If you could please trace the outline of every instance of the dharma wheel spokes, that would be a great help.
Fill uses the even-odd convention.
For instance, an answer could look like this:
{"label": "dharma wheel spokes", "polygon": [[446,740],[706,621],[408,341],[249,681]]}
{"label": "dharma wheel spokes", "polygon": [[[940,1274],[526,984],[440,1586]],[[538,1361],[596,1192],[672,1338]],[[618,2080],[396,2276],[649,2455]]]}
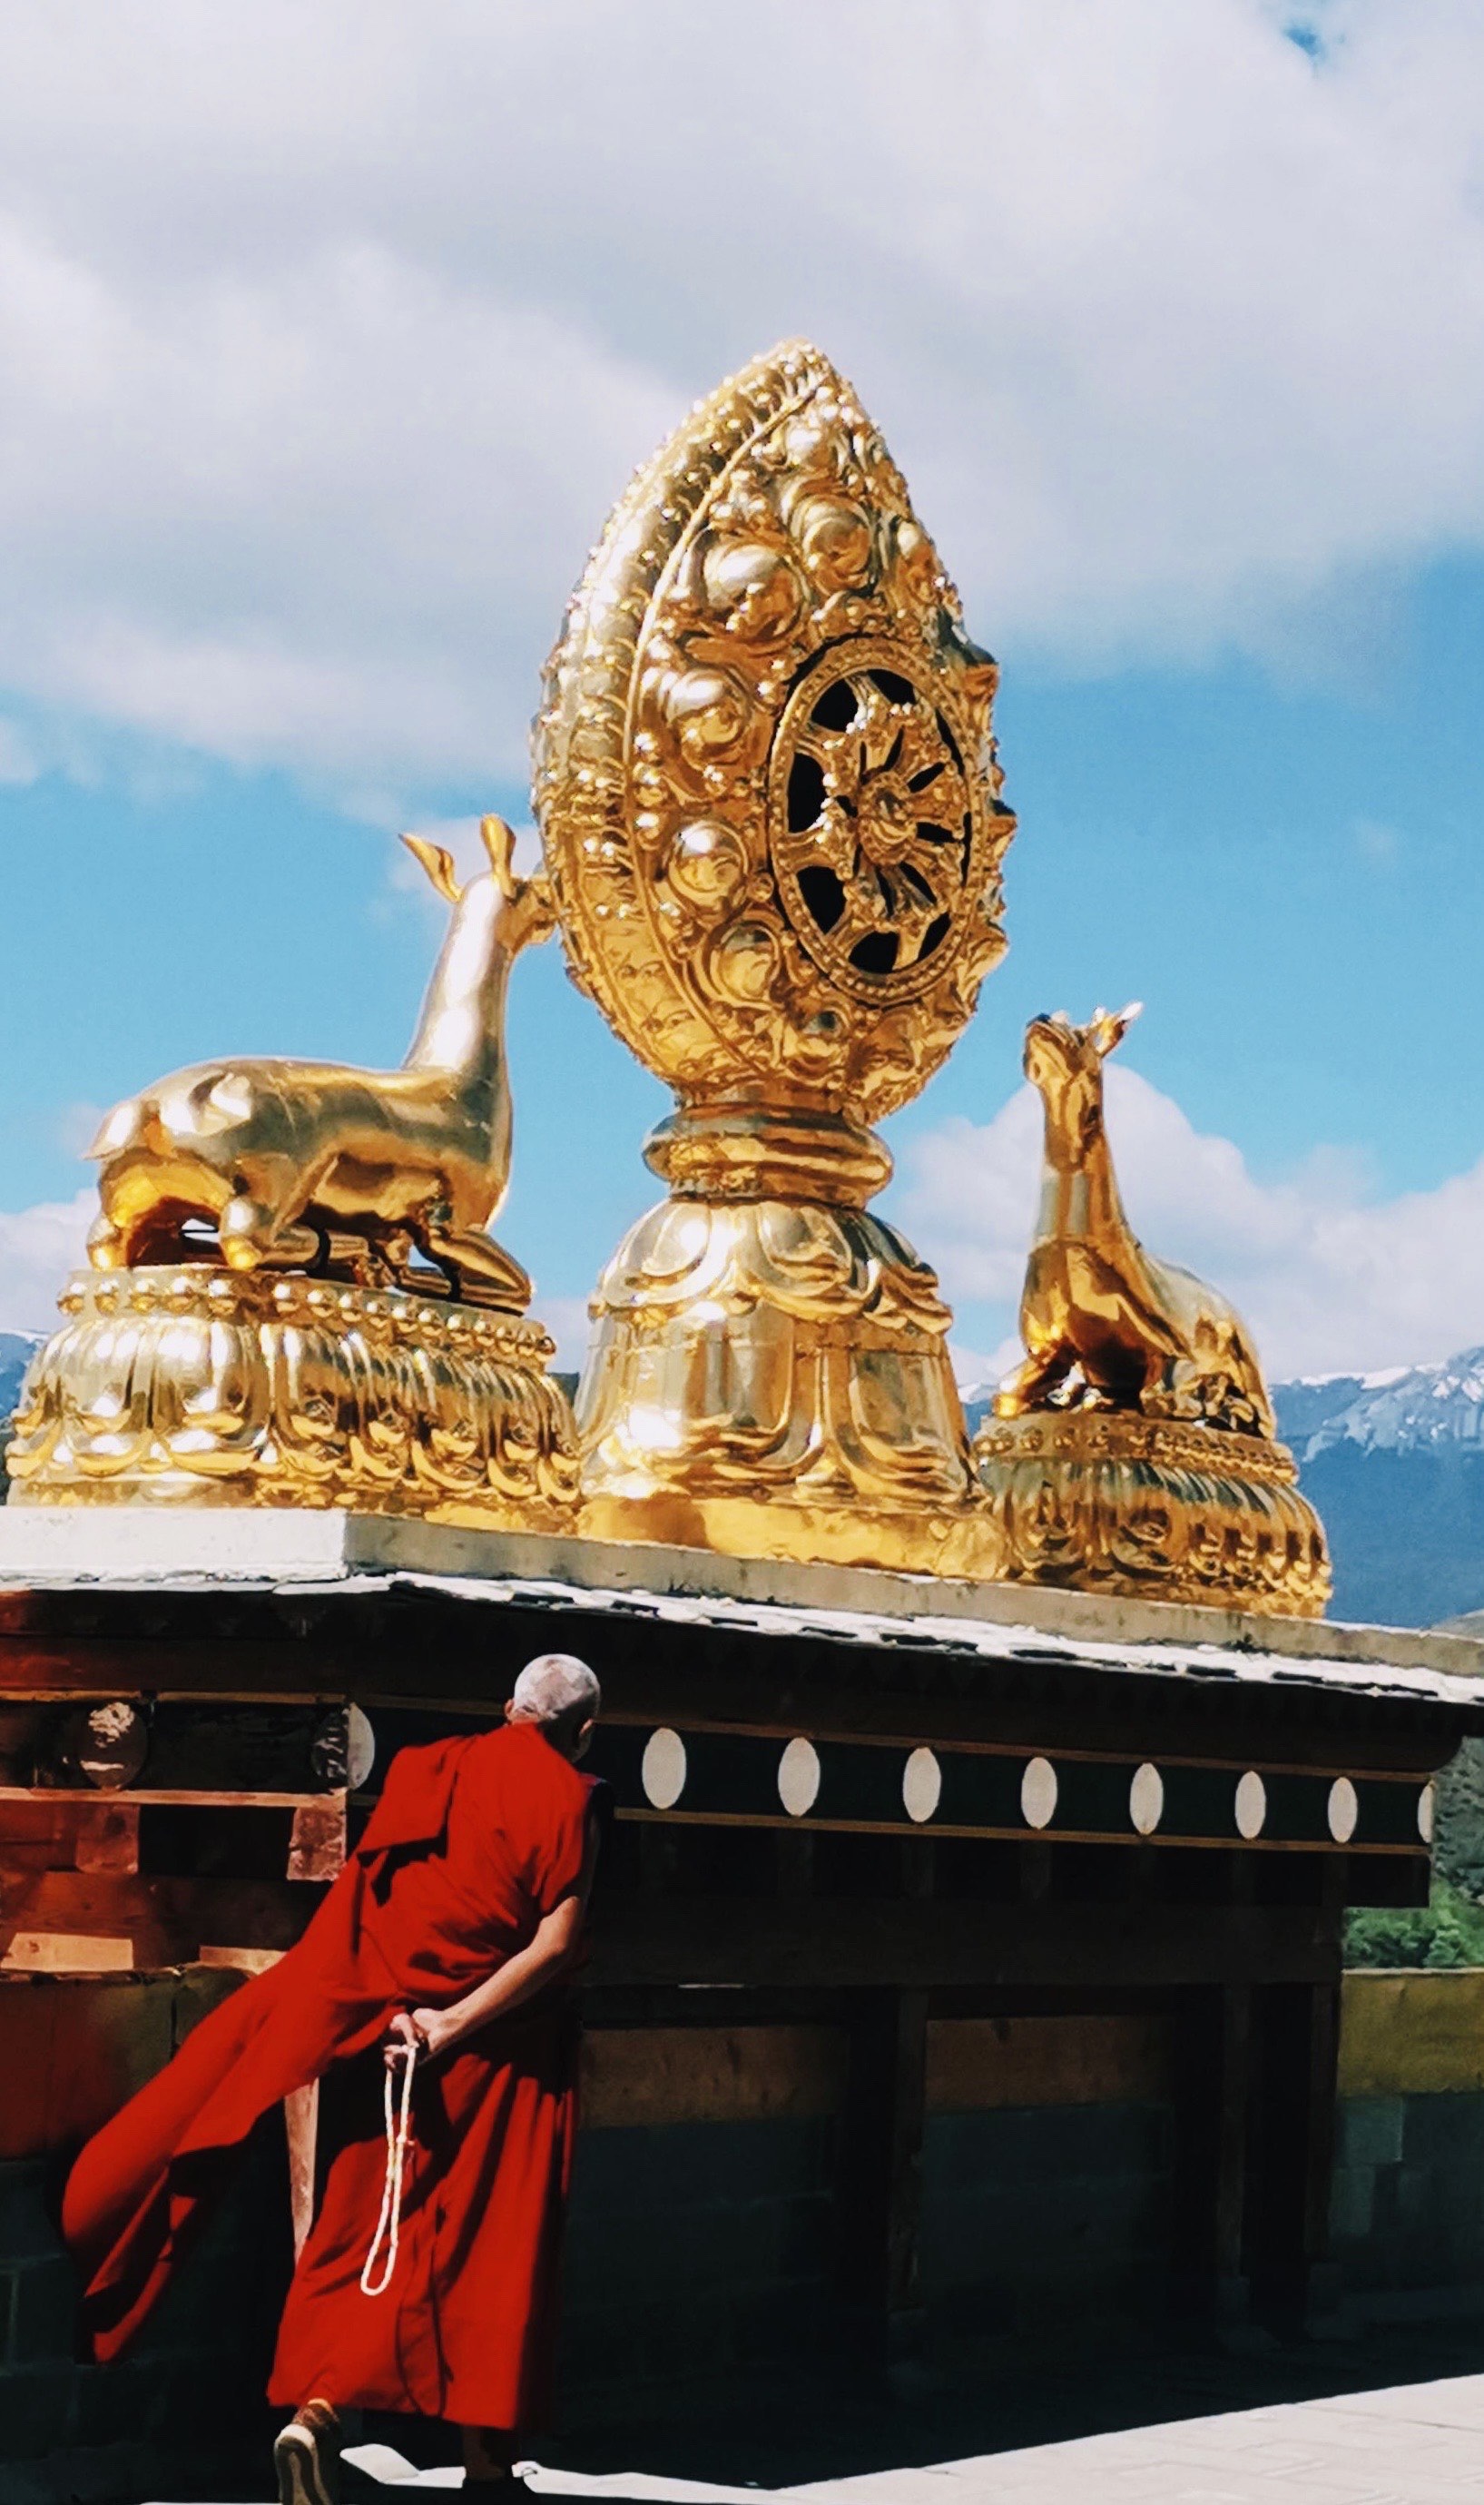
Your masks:
{"label": "dharma wheel spokes", "polygon": [[874,666],[846,649],[796,690],[780,728],[776,763],[771,853],[782,902],[794,930],[820,970],[867,1002],[930,984],[939,970],[932,961],[950,942],[972,866],[974,827],[958,746],[945,714],[901,672]]}

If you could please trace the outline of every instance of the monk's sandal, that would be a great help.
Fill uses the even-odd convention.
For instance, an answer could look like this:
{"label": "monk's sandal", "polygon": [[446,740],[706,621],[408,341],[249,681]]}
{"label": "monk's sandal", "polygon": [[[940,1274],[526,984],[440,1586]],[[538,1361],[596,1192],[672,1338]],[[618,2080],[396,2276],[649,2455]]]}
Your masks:
{"label": "monk's sandal", "polygon": [[282,2430],[273,2445],[279,2505],[339,2505],[341,2425],[333,2407],[321,2400],[310,2400]]}

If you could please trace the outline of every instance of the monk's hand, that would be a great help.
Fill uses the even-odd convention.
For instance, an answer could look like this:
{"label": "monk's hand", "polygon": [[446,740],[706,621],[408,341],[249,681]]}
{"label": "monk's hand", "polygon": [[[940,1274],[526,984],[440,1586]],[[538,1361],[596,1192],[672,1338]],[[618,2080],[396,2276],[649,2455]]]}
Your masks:
{"label": "monk's hand", "polygon": [[451,2047],[459,2038],[460,2031],[454,2012],[420,2006],[410,2014],[410,2024],[415,2029],[423,2056],[431,2060]]}
{"label": "monk's hand", "polygon": [[415,2014],[402,2010],[395,2013],[390,2021],[383,2048],[385,2065],[390,2070],[397,2069],[416,2053],[422,2053],[427,2047]]}

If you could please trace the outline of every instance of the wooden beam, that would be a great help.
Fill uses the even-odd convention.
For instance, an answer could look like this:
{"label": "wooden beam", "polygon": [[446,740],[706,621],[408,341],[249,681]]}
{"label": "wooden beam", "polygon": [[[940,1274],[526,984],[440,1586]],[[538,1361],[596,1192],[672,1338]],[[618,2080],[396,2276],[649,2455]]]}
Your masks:
{"label": "wooden beam", "polygon": [[295,2261],[301,2253],[312,2227],[315,2207],[320,2083],[316,2080],[290,2093],[284,2099],[293,2244]]}
{"label": "wooden beam", "polygon": [[293,1882],[328,1882],[337,1877],[346,1860],[346,1796],[341,1793],[294,1809],[286,1874]]}
{"label": "wooden beam", "polygon": [[103,1802],[121,1802],[136,1809],[147,1806],[206,1807],[225,1810],[262,1808],[296,1811],[302,1807],[322,1807],[343,1797],[338,1792],[267,1790],[248,1788],[212,1789],[131,1786],[126,1792],[108,1793],[73,1788],[0,1785],[0,1838],[9,1832],[4,1811],[22,1804],[50,1807],[74,1816]]}
{"label": "wooden beam", "polygon": [[1251,2311],[1245,2254],[1252,2076],[1252,1986],[1246,1981],[1198,1986],[1176,1994],[1170,2041],[1176,2122],[1172,2256],[1177,2305],[1194,2320],[1213,2323],[1222,2337],[1242,2341]]}
{"label": "wooden beam", "polygon": [[828,1897],[799,1899],[645,1894],[604,1898],[595,1900],[591,1981],[598,1986],[666,1985],[836,1989],[1049,1986],[1073,1993],[1125,1986],[1149,1989],[1272,1978],[1320,1981],[1329,1972],[1329,1951],[1315,1941],[1312,1910],[1301,1906],[1126,1905],[1084,1902],[1012,1905],[959,1901]]}
{"label": "wooden beam", "polygon": [[[353,1698],[371,1709],[493,1712],[526,1651],[545,1648],[560,1632],[595,1662],[613,1709],[664,1721],[689,1708],[754,1729],[907,1733],[918,1740],[979,1739],[1011,1744],[1206,1755],[1229,1762],[1275,1747],[1294,1765],[1328,1765],[1341,1752],[1351,1770],[1435,1771],[1477,1716],[1467,1706],[1336,1689],[1182,1679],[1050,1656],[1033,1662],[832,1640],[827,1634],[762,1634],[741,1627],[679,1626],[586,1606],[578,1593],[565,1609],[480,1605],[480,1643],[450,1641],[468,1630],[470,1603],[439,1592],[384,1596],[348,1591],[334,1596],[138,1592],[12,1594],[0,1611],[0,1691],[19,1698],[153,1694],[318,1705]],[[425,1665],[439,1660],[439,1695],[429,1697]]]}
{"label": "wooden beam", "polygon": [[849,2065],[839,2141],[837,2232],[843,2300],[862,2361],[881,2370],[916,2355],[921,2347],[922,2316],[918,2279],[922,2149],[926,2110],[928,1994],[915,1990],[863,1992],[856,1997],[849,2024]]}
{"label": "wooden beam", "polygon": [[928,2019],[926,2100],[929,2112],[967,2112],[1012,2107],[1169,2101],[1171,2091],[1173,2021],[1163,2011],[1119,2014],[1078,2013]]}
{"label": "wooden beam", "polygon": [[[1334,2122],[1339,1975],[1337,1970],[1316,1983],[1271,1982],[1254,1992],[1254,2092],[1250,2111],[1245,2256],[1256,2311],[1279,2331],[1302,2330],[1317,2298],[1315,2276],[1327,2260],[1328,2207]],[[1320,2300],[1320,2311],[1333,2311],[1329,2290]]]}
{"label": "wooden beam", "polygon": [[1253,1992],[1250,1983],[1224,1986],[1220,1993],[1215,2113],[1215,2168],[1213,2189],[1213,2295],[1217,2321],[1228,2329],[1246,2320],[1249,2308],[1249,2285],[1246,2269],[1249,2141],[1253,2089]]}
{"label": "wooden beam", "polygon": [[204,1945],[285,1950],[298,1939],[324,1892],[303,1883],[128,1876],[66,1871],[0,1876],[0,1954],[16,1932],[102,1937],[132,1941],[135,1966],[155,1967],[191,1961]]}
{"label": "wooden beam", "polygon": [[1340,2307],[1339,2274],[1329,2262],[1329,2220],[1337,2117],[1341,1986],[1338,1976],[1330,1983],[1314,1986],[1309,1994],[1309,2050],[1307,2136],[1303,2205],[1303,2310],[1306,2329],[1333,2318]]}
{"label": "wooden beam", "polygon": [[78,1871],[128,1875],[137,1872],[139,1860],[139,1806],[127,1797],[94,1796],[78,1804],[75,1813],[75,1863]]}
{"label": "wooden beam", "polygon": [[324,1646],[293,1641],[287,1634],[272,1641],[229,1641],[204,1634],[200,1640],[58,1633],[0,1636],[0,1694],[24,1700],[68,1700],[81,1696],[140,1698],[162,1693],[215,1700],[328,1706],[344,1700],[353,1666]]}
{"label": "wooden beam", "polygon": [[844,2100],[847,2046],[844,2029],[827,2025],[746,2024],[593,2029],[584,2035],[578,2114],[585,2129],[822,2117],[838,2112]]}

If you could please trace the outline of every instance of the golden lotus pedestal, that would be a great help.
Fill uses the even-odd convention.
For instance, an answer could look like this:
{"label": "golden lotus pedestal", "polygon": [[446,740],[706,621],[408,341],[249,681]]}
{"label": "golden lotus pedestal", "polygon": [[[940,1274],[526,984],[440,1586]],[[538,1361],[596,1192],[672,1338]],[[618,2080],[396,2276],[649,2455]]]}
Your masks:
{"label": "golden lotus pedestal", "polygon": [[558,1532],[572,1527],[577,1488],[576,1443],[569,1401],[545,1368],[555,1349],[539,1322],[395,1288],[375,1288],[302,1275],[195,1263],[75,1275],[59,1301],[65,1322],[32,1361],[8,1456],[13,1504],[328,1507],[406,1515],[478,1528]]}
{"label": "golden lotus pedestal", "polygon": [[1003,1579],[1118,1595],[1293,1616],[1322,1616],[1331,1591],[1329,1563],[1323,1526],[1298,1489],[1295,1464],[1286,1448],[1265,1438],[1106,1409],[988,1419],[973,1447],[979,1482],[999,1546]]}
{"label": "golden lotus pedestal", "polygon": [[977,1577],[996,1571],[993,1535],[975,1492],[964,1418],[946,1345],[950,1319],[932,1272],[894,1230],[856,1202],[890,1174],[886,1153],[870,1134],[837,1116],[748,1109],[677,1112],[647,1145],[645,1157],[673,1185],[673,1196],[640,1218],[608,1263],[592,1299],[594,1329],[575,1403],[583,1460],[583,1533],[598,1538],[656,1541],[747,1556]]}

